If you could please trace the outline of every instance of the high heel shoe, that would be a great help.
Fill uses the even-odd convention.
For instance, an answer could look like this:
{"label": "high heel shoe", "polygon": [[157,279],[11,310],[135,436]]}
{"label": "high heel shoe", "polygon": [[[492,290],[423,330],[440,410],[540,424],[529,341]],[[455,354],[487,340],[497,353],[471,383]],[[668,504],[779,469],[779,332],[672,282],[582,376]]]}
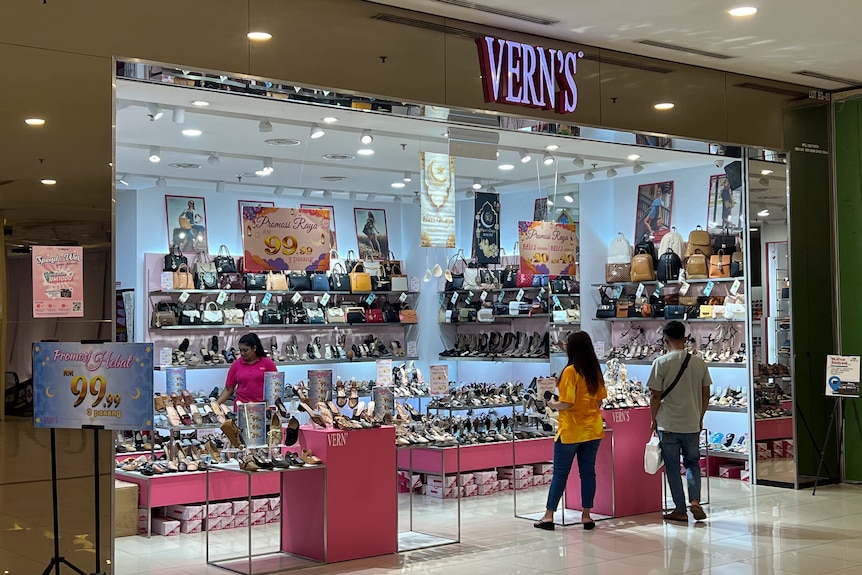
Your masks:
{"label": "high heel shoe", "polygon": [[[182,399],[176,393],[172,393],[171,398],[175,409],[180,421],[185,425],[192,425],[192,419],[188,412],[184,409]],[[169,422],[170,420],[170,412],[169,414]]]}
{"label": "high heel shoe", "polygon": [[280,397],[276,397],[275,402],[275,406],[278,413],[284,419],[288,418],[288,412],[285,405]]}
{"label": "high heel shoe", "polygon": [[359,397],[357,383],[353,380],[350,384],[350,388],[349,393],[347,405],[351,408],[356,408],[359,402]]}
{"label": "high heel shoe", "polygon": [[321,427],[326,427],[326,422],[324,418],[320,414],[316,412],[309,406],[303,400],[298,403],[299,410],[304,412],[308,414],[310,418],[313,422]]}

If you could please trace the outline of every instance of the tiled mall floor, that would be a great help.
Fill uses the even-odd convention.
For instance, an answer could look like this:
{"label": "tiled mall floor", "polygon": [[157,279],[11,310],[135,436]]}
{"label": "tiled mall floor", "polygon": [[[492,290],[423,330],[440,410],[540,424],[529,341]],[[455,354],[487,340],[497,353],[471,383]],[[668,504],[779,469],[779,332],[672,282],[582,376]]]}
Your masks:
{"label": "tiled mall floor", "polygon": [[[862,487],[846,486],[821,487],[813,498],[810,490],[796,491],[767,487],[752,487],[735,480],[713,480],[707,522],[686,525],[662,524],[659,513],[600,522],[595,530],[587,533],[578,525],[547,532],[534,529],[530,521],[514,518],[512,492],[462,501],[462,544],[310,568],[297,572],[304,574],[381,574],[412,573],[489,575],[559,573],[650,575],[677,574],[756,575],[862,575]],[[119,575],[146,575],[168,573],[175,575],[228,574],[226,570],[204,565],[204,534],[169,537],[127,537],[116,540],[115,573]],[[416,497],[414,501],[414,529],[446,535],[454,534],[455,502]],[[243,551],[247,541],[244,529],[212,533],[210,551],[222,554]],[[539,487],[518,494],[518,512],[524,514],[541,510],[546,489]],[[277,526],[255,527],[255,552],[277,547]],[[362,517],[354,517],[357,530],[362,528]],[[406,496],[402,496],[402,509],[409,508]],[[407,517],[402,512],[402,529],[406,529]],[[373,503],[369,502],[369,513],[373,513]]]}

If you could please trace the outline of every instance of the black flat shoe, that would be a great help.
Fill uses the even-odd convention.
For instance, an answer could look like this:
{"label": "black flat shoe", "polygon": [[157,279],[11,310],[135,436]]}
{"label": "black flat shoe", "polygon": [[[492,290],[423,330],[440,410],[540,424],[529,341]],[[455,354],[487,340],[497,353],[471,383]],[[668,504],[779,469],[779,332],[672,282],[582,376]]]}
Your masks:
{"label": "black flat shoe", "polygon": [[596,527],[594,526],[596,525],[594,521],[583,522],[583,529],[586,530],[592,530]]}
{"label": "black flat shoe", "polygon": [[283,440],[285,445],[288,446],[294,445],[298,440],[300,426],[298,421],[295,417],[291,417],[288,422],[287,425],[284,429]]}
{"label": "black flat shoe", "polygon": [[553,531],[555,530],[555,523],[552,521],[547,522],[545,521],[539,521],[534,523],[534,527],[539,529]]}

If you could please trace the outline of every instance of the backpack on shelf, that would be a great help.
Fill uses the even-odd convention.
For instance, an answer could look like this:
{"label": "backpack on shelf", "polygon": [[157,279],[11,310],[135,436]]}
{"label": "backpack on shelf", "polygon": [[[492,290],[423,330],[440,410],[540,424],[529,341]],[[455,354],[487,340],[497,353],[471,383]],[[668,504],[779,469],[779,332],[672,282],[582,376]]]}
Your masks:
{"label": "backpack on shelf", "polygon": [[701,254],[708,258],[712,253],[712,239],[708,232],[698,225],[695,230],[690,232],[686,252],[687,257],[697,253]]}
{"label": "backpack on shelf", "polygon": [[654,259],[652,255],[644,251],[640,251],[632,258],[631,267],[631,282],[654,281],[656,277],[654,266]]}
{"label": "backpack on shelf", "polygon": [[678,278],[682,266],[682,262],[680,257],[670,246],[659,258],[656,274],[658,280],[664,282],[673,281]]}
{"label": "backpack on shelf", "polygon": [[737,245],[737,237],[731,233],[729,228],[725,227],[717,234],[712,237],[712,249],[713,253],[717,253],[720,249],[722,251],[727,255],[731,255],[736,251]]}
{"label": "backpack on shelf", "polygon": [[680,258],[684,257],[686,250],[686,245],[682,236],[675,227],[672,227],[670,232],[664,235],[661,240],[659,250],[660,257],[666,254],[668,250],[672,251]]}
{"label": "backpack on shelf", "polygon": [[654,243],[650,239],[649,234],[644,234],[639,242],[635,245],[634,252],[636,254],[646,254],[652,256],[654,266],[658,259]]}
{"label": "backpack on shelf", "polygon": [[616,238],[610,242],[608,253],[607,262],[609,264],[631,264],[633,250],[631,245],[622,233],[619,232]]}
{"label": "backpack on shelf", "polygon": [[709,266],[707,256],[699,252],[691,254],[686,260],[686,265],[685,267],[687,279],[707,279],[709,275]]}

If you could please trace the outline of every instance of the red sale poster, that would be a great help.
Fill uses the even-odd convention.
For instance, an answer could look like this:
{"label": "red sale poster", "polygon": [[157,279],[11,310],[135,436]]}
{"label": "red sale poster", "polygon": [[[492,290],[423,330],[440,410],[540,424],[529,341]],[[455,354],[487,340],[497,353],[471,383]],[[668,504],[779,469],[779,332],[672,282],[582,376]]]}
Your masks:
{"label": "red sale poster", "polygon": [[33,318],[60,317],[84,317],[83,301],[84,297],[83,272],[83,247],[48,246],[34,246],[31,251],[32,257],[33,303]]}

